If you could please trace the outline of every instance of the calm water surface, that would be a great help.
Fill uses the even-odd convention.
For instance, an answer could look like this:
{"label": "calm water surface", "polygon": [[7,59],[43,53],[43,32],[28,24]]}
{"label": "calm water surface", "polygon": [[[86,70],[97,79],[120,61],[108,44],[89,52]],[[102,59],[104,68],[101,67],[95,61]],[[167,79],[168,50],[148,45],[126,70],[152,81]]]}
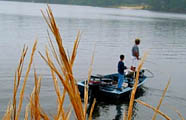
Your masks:
{"label": "calm water surface", "polygon": [[[138,99],[155,106],[157,105],[164,89],[169,79],[171,79],[171,83],[162,106],[161,110],[171,117],[174,120],[178,119],[178,115],[173,111],[171,107],[174,107],[181,112],[186,119],[186,94],[185,90],[186,84],[186,68],[186,15],[182,14],[161,13],[142,10],[126,10],[110,8],[88,7],[64,5],[51,5],[62,35],[66,49],[70,52],[78,30],[82,31],[82,35],[74,68],[74,73],[78,81],[79,80],[83,80],[87,78],[89,65],[91,60],[91,56],[95,45],[96,45],[93,73],[105,74],[117,72],[117,67],[118,57],[121,53],[126,55],[125,64],[131,66],[130,53],[135,38],[138,37],[142,40],[140,47],[142,56],[145,51],[149,51],[148,57],[143,67],[150,69],[154,74],[154,78],[149,78],[145,84],[142,93]],[[0,117],[2,118],[12,94],[14,74],[17,66],[21,50],[25,44],[29,46],[28,54],[30,54],[32,45],[33,45],[35,39],[38,39],[38,43],[37,50],[44,53],[44,49],[48,42],[47,35],[47,30],[48,28],[41,15],[40,9],[46,9],[46,4],[25,3],[13,2],[4,2],[0,1],[0,85]],[[43,76],[41,91],[41,104],[47,113],[55,113],[56,104],[56,97],[48,67],[36,52],[34,63],[34,66],[37,70],[38,74]],[[99,103],[95,109],[93,116],[95,120],[104,120],[121,119],[123,116],[123,112],[127,110],[128,102],[124,101],[125,102],[111,104]],[[138,120],[150,120],[154,112],[141,105],[135,103],[134,110],[134,118]],[[26,103],[33,88],[33,71],[32,69],[27,85],[25,99]],[[27,56],[25,64],[27,65],[28,63],[29,56]],[[162,119],[159,115],[158,119]],[[25,102],[23,107],[25,109]]]}

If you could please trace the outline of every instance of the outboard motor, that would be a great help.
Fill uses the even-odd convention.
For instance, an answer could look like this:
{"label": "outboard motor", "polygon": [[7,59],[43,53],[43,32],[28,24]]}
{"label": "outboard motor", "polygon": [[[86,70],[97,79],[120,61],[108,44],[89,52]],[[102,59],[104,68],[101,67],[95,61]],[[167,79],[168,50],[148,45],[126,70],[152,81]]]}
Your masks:
{"label": "outboard motor", "polygon": [[[128,85],[129,87],[133,87],[134,82],[133,82],[136,77],[137,72],[133,72],[133,71],[129,69],[130,70],[125,71],[125,75],[127,82],[128,80]],[[139,73],[139,82],[142,82],[140,80],[143,80],[141,79],[140,78],[143,78],[144,77],[144,73],[145,71],[143,68],[142,71],[141,69]]]}
{"label": "outboard motor", "polygon": [[[135,72],[131,70],[127,70],[126,72],[125,70],[125,77],[131,78],[135,78],[137,73],[138,72]],[[139,75],[139,77],[143,77],[144,75],[145,70],[141,69],[143,70],[140,70]]]}
{"label": "outboard motor", "polygon": [[142,69],[141,71],[140,69],[139,76],[141,78],[145,77],[144,76],[144,72],[146,71]]}

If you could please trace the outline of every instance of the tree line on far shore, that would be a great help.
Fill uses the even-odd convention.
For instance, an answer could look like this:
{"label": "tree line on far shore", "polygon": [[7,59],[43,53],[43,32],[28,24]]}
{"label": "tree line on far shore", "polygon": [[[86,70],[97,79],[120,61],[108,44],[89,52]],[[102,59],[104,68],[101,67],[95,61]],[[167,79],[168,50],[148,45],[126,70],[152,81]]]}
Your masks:
{"label": "tree line on far shore", "polygon": [[186,0],[149,0],[149,3],[148,4],[150,5],[151,9],[160,11],[164,11],[177,12],[185,12],[186,10]]}
{"label": "tree line on far shore", "polygon": [[9,0],[12,1],[16,1],[33,2],[50,3],[60,4],[64,4],[81,5],[95,6],[104,7],[112,7],[129,6],[149,6],[147,7],[143,7],[145,8],[153,10],[162,11],[180,12],[185,12],[186,10],[186,0]]}

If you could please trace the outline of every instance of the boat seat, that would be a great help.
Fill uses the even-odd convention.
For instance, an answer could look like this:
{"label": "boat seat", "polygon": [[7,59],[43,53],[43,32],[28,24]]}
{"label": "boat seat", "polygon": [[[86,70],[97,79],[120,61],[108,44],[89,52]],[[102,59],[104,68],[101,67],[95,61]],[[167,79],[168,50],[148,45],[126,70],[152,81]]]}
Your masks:
{"label": "boat seat", "polygon": [[103,78],[103,76],[99,75],[101,76],[98,75],[94,76],[96,75],[91,75],[91,78],[94,78],[92,79],[97,78]]}
{"label": "boat seat", "polygon": [[113,81],[113,79],[104,77],[105,76],[95,76],[91,75],[91,80],[94,81],[99,81],[103,82],[108,83]]}
{"label": "boat seat", "polygon": [[104,77],[100,79],[101,81],[106,82],[112,82],[114,80],[109,78],[104,78]]}

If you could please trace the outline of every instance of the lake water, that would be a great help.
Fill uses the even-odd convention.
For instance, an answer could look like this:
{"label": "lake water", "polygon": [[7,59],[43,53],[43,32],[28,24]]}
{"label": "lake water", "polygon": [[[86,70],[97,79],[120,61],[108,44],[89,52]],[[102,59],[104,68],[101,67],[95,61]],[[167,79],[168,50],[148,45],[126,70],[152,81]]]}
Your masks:
{"label": "lake water", "polygon": [[[178,119],[178,116],[172,108],[173,107],[180,111],[186,119],[186,94],[185,90],[186,84],[186,68],[186,15],[180,14],[154,12],[145,10],[127,10],[111,8],[105,8],[81,6],[61,5],[51,5],[54,14],[62,35],[63,37],[65,47],[70,53],[78,30],[82,31],[82,35],[74,68],[74,73],[77,80],[83,80],[87,78],[88,72],[87,72],[91,61],[91,57],[96,44],[93,74],[105,74],[117,72],[117,64],[120,54],[126,54],[125,65],[131,66],[131,48],[134,43],[134,39],[138,37],[141,41],[140,48],[142,57],[145,51],[149,51],[149,54],[145,62],[144,67],[149,69],[154,73],[154,77],[148,79],[143,88],[143,94],[137,99],[139,99],[154,106],[157,106],[163,91],[169,79],[171,79],[171,83],[166,94],[166,96],[160,109],[174,120]],[[44,49],[48,42],[47,35],[47,31],[48,27],[42,17],[40,9],[46,10],[47,6],[46,4],[33,3],[25,3],[0,1],[0,87],[0,117],[2,117],[6,110],[6,108],[12,95],[14,74],[18,63],[20,54],[24,44],[29,45],[28,55],[30,54],[33,43],[35,39],[38,39],[37,51],[44,53]],[[55,113],[56,103],[56,97],[50,74],[49,68],[48,67],[36,52],[34,59],[34,65],[38,74],[43,76],[41,91],[41,105],[47,113]],[[128,104],[125,100],[125,102],[113,104],[99,103],[95,109],[93,116],[94,120],[105,120],[122,119],[123,115],[123,112],[127,110]],[[139,104],[135,104],[133,117],[137,120],[150,120],[154,112]],[[25,101],[27,102],[31,91],[33,88],[33,68],[32,68],[25,92]],[[27,66],[29,55],[25,62]],[[157,119],[162,119],[159,115]],[[23,108],[25,108],[25,102]]]}

